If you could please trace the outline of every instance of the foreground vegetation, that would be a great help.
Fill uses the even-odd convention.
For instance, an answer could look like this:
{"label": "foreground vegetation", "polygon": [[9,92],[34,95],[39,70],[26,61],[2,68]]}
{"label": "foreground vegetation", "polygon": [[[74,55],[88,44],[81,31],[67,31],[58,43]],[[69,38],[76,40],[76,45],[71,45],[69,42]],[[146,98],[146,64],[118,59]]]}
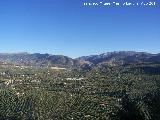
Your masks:
{"label": "foreground vegetation", "polygon": [[160,64],[146,63],[140,63],[138,64],[131,64],[120,66],[115,66],[101,65],[94,67],[91,71],[86,70],[76,69],[57,70],[49,68],[40,67],[8,66],[0,66],[0,120],[159,120],[160,118]]}

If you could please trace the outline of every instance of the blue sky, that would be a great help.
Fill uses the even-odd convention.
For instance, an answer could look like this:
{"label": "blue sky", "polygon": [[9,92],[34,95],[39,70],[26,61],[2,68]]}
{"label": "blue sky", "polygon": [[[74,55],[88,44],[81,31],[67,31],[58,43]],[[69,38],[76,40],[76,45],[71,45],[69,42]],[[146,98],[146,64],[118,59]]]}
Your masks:
{"label": "blue sky", "polygon": [[72,57],[76,57],[86,55],[97,54],[110,51],[126,50],[141,51],[145,51],[149,52],[156,53],[160,52],[160,6],[136,7],[97,7],[83,6],[83,1],[90,1],[88,0],[0,0],[0,52],[25,52],[36,53],[38,52],[43,53],[60,54]]}

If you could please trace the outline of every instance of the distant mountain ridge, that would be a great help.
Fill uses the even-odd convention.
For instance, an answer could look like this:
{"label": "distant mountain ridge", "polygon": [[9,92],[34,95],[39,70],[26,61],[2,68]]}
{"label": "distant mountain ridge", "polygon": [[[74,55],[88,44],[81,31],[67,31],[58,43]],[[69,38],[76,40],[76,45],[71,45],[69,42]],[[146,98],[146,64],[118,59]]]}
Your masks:
{"label": "distant mountain ridge", "polygon": [[109,52],[97,55],[85,56],[84,56],[74,59],[71,58],[66,56],[60,55],[43,54],[38,53],[30,54],[26,52],[16,53],[0,53],[0,62],[6,62],[20,65],[33,66],[49,66],[54,67],[52,66],[60,67],[73,68],[78,67],[85,68],[89,68],[94,66],[97,65],[105,64],[114,66],[119,65],[129,64],[134,63],[140,63],[147,62],[160,63],[160,53],[156,54],[153,54],[144,52],[126,51],[117,51],[113,52]]}
{"label": "distant mountain ridge", "polygon": [[119,65],[134,63],[141,62],[160,62],[160,54],[154,54],[143,52],[126,51],[114,51],[116,52],[112,52],[104,53],[99,55],[95,55],[87,56],[79,57],[78,60],[83,60],[88,61],[94,64],[101,64],[105,63]]}
{"label": "distant mountain ridge", "polygon": [[15,53],[3,54],[4,53],[0,54],[0,61],[5,62],[16,64],[24,65],[29,66],[35,66],[33,65],[40,66],[52,66],[67,67],[72,66],[74,61],[73,59],[66,56],[58,55],[43,54],[37,53],[32,54],[26,53],[19,53],[13,54]]}

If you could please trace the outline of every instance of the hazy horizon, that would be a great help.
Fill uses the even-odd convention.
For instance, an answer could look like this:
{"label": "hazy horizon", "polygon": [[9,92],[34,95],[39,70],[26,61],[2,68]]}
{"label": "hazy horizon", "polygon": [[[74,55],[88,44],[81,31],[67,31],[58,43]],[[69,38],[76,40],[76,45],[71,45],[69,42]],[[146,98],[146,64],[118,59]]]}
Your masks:
{"label": "hazy horizon", "polygon": [[121,50],[117,51],[108,51],[104,52],[96,53],[85,55],[74,57],[63,54],[50,53],[44,52],[30,52],[24,51],[10,52],[1,52],[0,50],[0,54],[26,54],[24,53],[29,54],[37,54],[35,53],[44,54],[57,55],[61,55],[69,57],[74,59],[80,57],[87,56],[98,55],[107,53],[112,52],[142,52],[152,54],[159,54],[159,52],[155,52],[143,51],[136,51],[124,50]]}

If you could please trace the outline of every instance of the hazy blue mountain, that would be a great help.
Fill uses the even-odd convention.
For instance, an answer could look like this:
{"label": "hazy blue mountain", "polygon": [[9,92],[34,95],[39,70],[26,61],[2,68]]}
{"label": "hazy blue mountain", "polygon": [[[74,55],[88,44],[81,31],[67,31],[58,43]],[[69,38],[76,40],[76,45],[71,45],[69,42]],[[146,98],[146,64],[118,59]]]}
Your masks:
{"label": "hazy blue mountain", "polygon": [[60,55],[43,54],[38,53],[30,54],[25,52],[23,53],[0,53],[0,60],[1,62],[5,62],[22,65],[32,66],[36,65],[37,66],[54,66],[71,68],[76,67],[80,67],[86,69],[91,69],[93,66],[98,65],[106,64],[114,66],[119,65],[129,64],[136,63],[144,63],[148,62],[153,63],[160,63],[160,54],[152,54],[144,52],[125,51],[116,51],[114,52],[109,52],[97,55],[85,56],[84,56],[74,59],[71,58],[66,56]]}
{"label": "hazy blue mountain", "polygon": [[32,66],[30,65],[45,66],[51,66],[68,67],[73,66],[74,62],[74,60],[73,59],[66,56],[58,55],[43,54],[37,53],[31,54],[25,53],[9,54],[2,54],[4,53],[0,54],[0,61],[2,61],[10,63],[23,65],[27,65]]}
{"label": "hazy blue mountain", "polygon": [[94,65],[97,64],[104,64],[117,65],[121,65],[134,63],[149,62],[158,62],[159,64],[160,60],[160,54],[152,54],[144,52],[140,52],[128,51],[117,51],[115,52],[111,52],[105,53],[98,55],[85,56],[77,58],[79,60],[83,60],[88,61],[94,64]]}

